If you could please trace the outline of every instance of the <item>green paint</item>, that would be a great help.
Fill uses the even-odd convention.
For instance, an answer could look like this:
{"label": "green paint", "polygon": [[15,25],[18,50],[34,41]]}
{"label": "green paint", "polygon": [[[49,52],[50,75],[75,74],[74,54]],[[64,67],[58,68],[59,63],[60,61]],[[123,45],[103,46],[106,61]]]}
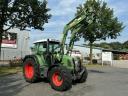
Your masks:
{"label": "green paint", "polygon": [[64,54],[62,61],[62,65],[70,69],[71,69],[75,68],[73,66],[73,58],[71,56],[65,55]]}

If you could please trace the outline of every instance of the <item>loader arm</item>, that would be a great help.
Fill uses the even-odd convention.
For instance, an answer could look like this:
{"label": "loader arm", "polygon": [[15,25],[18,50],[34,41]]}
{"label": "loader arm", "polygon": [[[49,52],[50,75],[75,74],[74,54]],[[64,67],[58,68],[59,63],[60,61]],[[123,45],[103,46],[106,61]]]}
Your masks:
{"label": "loader arm", "polygon": [[71,36],[68,50],[67,52],[70,50],[72,50],[74,44],[74,40],[77,33],[81,28],[82,26],[81,27],[80,23],[85,20],[87,16],[84,14],[83,16],[82,12],[83,13],[82,11],[80,15],[77,16],[67,24],[65,26],[63,32],[63,36],[61,42],[61,46],[60,50],[61,58],[63,58],[64,51],[66,39],[68,34],[69,30],[71,31]]}
{"label": "loader arm", "polygon": [[77,32],[81,30],[81,27],[78,27],[78,28],[72,31],[72,33],[69,44],[67,51],[67,55],[69,52],[70,51],[73,49],[73,44],[74,46],[75,39],[77,35]]}

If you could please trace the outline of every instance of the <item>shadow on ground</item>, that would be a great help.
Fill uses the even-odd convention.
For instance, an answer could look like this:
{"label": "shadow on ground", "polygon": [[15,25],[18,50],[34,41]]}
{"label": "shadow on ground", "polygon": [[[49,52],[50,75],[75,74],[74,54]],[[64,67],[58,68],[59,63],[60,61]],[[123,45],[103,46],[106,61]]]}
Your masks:
{"label": "shadow on ground", "polygon": [[88,70],[88,72],[93,73],[105,73],[105,72],[97,70]]}

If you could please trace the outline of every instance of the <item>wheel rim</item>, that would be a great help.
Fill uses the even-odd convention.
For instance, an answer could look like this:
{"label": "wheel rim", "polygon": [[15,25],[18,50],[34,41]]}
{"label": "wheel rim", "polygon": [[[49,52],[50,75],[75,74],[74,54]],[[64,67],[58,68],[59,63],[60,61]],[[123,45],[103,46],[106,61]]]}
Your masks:
{"label": "wheel rim", "polygon": [[52,77],[52,80],[55,86],[61,86],[63,82],[63,78],[60,76],[59,72],[55,72]]}
{"label": "wheel rim", "polygon": [[31,62],[28,62],[25,66],[25,74],[26,78],[31,79],[32,78],[34,74],[34,70],[33,66]]}

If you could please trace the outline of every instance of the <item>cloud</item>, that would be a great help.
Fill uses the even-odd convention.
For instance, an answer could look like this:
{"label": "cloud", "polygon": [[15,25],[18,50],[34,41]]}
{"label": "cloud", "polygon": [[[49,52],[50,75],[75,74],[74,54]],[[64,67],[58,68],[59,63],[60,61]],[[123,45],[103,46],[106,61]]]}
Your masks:
{"label": "cloud", "polygon": [[59,32],[58,34],[54,32],[36,32],[30,35],[30,40],[31,44],[35,41],[43,39],[48,39],[49,38],[59,40],[61,39],[61,34]]}
{"label": "cloud", "polygon": [[69,8],[75,5],[80,3],[82,1],[80,0],[61,0],[59,4],[59,6],[64,7],[62,8],[68,7]]}
{"label": "cloud", "polygon": [[113,8],[115,15],[118,16],[123,15],[128,13],[128,9],[127,11],[128,8],[127,3],[128,1],[126,0],[121,0],[115,1],[117,0],[110,0],[112,1],[108,0],[104,0],[107,1],[109,7],[110,5],[110,8]]}
{"label": "cloud", "polygon": [[47,28],[60,27],[65,25],[66,23],[66,22],[62,20],[58,20],[56,21],[52,21],[49,23],[45,24],[45,26],[43,27]]}
{"label": "cloud", "polygon": [[74,12],[74,10],[69,8],[64,8],[66,9],[59,8],[57,9],[62,9],[62,10],[59,10],[51,11],[51,14],[55,16],[65,16]]}
{"label": "cloud", "polygon": [[56,0],[58,1],[58,5],[57,3],[55,7],[55,5],[53,6],[52,7],[51,14],[55,16],[62,16],[71,14],[75,12],[76,10],[76,6],[78,6],[81,2],[83,0]]}

